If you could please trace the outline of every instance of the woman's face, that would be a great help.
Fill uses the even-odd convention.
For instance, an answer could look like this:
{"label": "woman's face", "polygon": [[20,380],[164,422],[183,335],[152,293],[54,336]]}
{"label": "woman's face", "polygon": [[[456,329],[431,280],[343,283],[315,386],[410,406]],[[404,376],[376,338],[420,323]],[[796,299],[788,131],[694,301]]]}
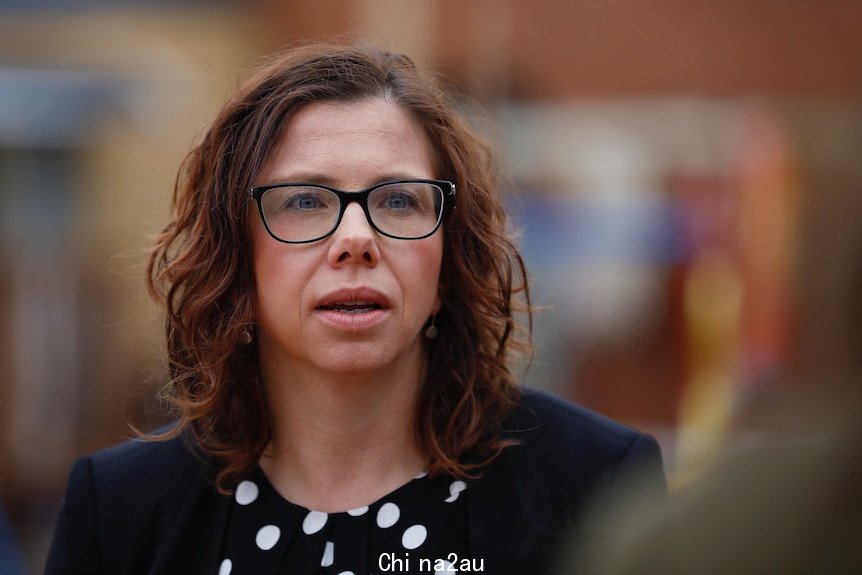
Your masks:
{"label": "woman's face", "polygon": [[[443,249],[443,232],[418,240],[401,240],[380,235],[372,228],[359,204],[350,203],[333,235],[309,244],[287,244],[274,240],[267,232],[256,209],[252,209],[251,226],[255,280],[255,322],[265,377],[270,368],[293,373],[319,370],[342,375],[362,375],[389,368],[399,369],[422,362],[421,328],[439,306],[438,285]],[[391,179],[435,179],[433,148],[420,125],[396,104],[375,98],[351,103],[323,102],[309,104],[295,113],[287,123],[281,141],[255,181],[256,185],[290,182],[318,183],[346,191],[357,191]]]}

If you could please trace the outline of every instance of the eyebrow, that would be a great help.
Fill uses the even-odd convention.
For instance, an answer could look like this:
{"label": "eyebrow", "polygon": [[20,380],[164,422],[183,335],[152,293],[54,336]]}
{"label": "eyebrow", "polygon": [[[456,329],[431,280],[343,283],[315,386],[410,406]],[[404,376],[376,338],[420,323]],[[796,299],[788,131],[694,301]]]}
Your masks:
{"label": "eyebrow", "polygon": [[[287,174],[283,177],[279,176],[259,185],[272,185],[282,183],[304,183],[327,186],[333,188],[337,188],[335,178],[329,175],[315,172],[297,172]],[[374,179],[370,186],[392,181],[420,179],[428,179],[411,175],[405,172],[391,172]]]}
{"label": "eyebrow", "polygon": [[297,172],[274,178],[267,182],[267,184],[299,182],[315,184],[330,185],[334,182],[332,177],[327,175],[313,172]]}

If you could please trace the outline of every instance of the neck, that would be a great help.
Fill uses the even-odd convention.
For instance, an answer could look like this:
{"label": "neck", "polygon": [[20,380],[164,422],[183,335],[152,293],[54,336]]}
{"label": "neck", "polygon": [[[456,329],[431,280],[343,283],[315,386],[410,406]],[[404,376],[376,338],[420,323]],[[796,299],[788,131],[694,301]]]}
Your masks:
{"label": "neck", "polygon": [[261,467],[277,491],[289,501],[314,510],[332,512],[363,506],[378,499],[408,481],[424,469],[425,461],[417,445],[414,432],[416,403],[423,375],[422,349],[417,349],[414,357],[370,374],[354,375],[331,374],[307,368],[271,369],[262,361],[263,374],[267,388],[272,424],[272,439],[261,461]]}

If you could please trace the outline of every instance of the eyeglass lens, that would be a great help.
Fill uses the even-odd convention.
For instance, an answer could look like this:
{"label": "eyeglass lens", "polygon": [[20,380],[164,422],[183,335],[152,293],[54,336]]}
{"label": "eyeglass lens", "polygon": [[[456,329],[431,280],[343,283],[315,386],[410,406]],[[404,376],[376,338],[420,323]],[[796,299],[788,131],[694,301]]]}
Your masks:
{"label": "eyeglass lens", "polygon": [[[292,185],[269,189],[262,195],[261,204],[266,223],[272,234],[285,241],[301,242],[321,238],[332,232],[336,226],[341,212],[341,201],[338,195],[327,189],[309,185]],[[419,238],[430,234],[437,226],[441,215],[443,202],[443,191],[435,184],[419,182],[402,182],[383,185],[371,191],[367,199],[368,214],[373,225],[384,234],[405,239]]]}

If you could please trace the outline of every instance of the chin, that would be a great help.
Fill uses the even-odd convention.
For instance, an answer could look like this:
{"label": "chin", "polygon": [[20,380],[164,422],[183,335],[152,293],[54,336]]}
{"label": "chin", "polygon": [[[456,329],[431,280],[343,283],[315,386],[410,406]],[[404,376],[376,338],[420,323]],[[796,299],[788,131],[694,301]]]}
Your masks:
{"label": "chin", "polygon": [[353,377],[360,377],[372,375],[397,366],[398,369],[404,369],[410,364],[409,360],[405,362],[409,356],[403,351],[397,354],[393,353],[391,347],[378,345],[366,346],[353,344],[346,349],[333,349],[319,360],[319,364],[326,371],[334,375]]}
{"label": "chin", "polygon": [[345,376],[349,377],[352,376],[359,377],[372,375],[388,366],[390,362],[380,359],[366,356],[362,357],[341,357],[321,364],[324,370],[334,375]]}

